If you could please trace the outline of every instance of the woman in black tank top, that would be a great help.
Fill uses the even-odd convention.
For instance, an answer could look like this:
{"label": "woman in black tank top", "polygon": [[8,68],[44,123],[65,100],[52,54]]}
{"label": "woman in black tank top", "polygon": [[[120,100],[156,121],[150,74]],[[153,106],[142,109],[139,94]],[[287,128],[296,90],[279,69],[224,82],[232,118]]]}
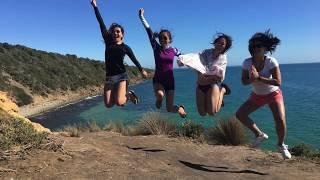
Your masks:
{"label": "woman in black tank top", "polygon": [[110,25],[109,31],[106,27],[101,16],[97,6],[96,0],[91,0],[91,5],[93,6],[95,14],[100,26],[101,33],[105,43],[105,57],[106,77],[106,81],[104,89],[104,100],[106,108],[111,108],[115,104],[119,106],[123,106],[127,101],[127,100],[131,100],[135,105],[139,102],[138,98],[132,90],[127,93],[128,83],[128,78],[125,67],[124,62],[124,58],[126,54],[137,67],[145,79],[147,77],[147,73],[143,69],[138,61],[134,55],[130,47],[123,42],[124,30],[122,26],[118,24],[114,23]]}

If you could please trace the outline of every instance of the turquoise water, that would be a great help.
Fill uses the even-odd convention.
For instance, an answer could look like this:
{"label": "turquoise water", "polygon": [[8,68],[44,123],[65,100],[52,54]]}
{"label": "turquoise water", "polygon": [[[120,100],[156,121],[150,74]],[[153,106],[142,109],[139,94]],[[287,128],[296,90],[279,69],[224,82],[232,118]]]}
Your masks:
{"label": "turquoise water", "polygon": [[[292,145],[302,142],[310,144],[317,148],[320,148],[320,97],[318,94],[320,91],[320,63],[312,64],[301,64],[281,65],[282,77],[282,89],[285,100],[286,113],[287,119],[287,134],[286,143]],[[141,97],[141,103],[138,105],[129,104],[123,108],[115,107],[111,109],[104,108],[102,97],[96,97],[46,113],[31,119],[38,122],[51,129],[56,130],[66,125],[94,120],[101,124],[104,124],[109,121],[122,121],[125,123],[132,123],[141,118],[144,113],[148,111],[156,111],[154,104],[155,99],[153,93],[152,82],[148,81],[141,84],[131,87]],[[175,70],[176,89],[175,102],[178,104],[184,104],[188,113],[188,118],[196,121],[207,127],[212,126],[221,118],[228,118],[232,117],[242,103],[248,98],[251,91],[251,87],[242,85],[240,81],[241,67],[228,67],[225,82],[232,88],[232,94],[225,97],[225,105],[218,114],[213,117],[202,117],[197,114],[195,99],[195,73],[188,69],[179,69]],[[268,134],[270,139],[263,144],[265,148],[273,148],[276,143],[277,136],[276,135],[272,113],[266,106],[255,112],[251,116],[262,130]],[[173,120],[183,122],[176,114],[170,114],[165,112],[165,106],[161,110],[162,114]]]}

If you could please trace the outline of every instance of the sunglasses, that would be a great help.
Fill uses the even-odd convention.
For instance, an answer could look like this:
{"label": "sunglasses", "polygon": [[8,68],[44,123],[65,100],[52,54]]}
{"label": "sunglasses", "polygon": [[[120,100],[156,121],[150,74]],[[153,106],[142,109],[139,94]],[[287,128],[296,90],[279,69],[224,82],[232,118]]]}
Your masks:
{"label": "sunglasses", "polygon": [[252,44],[251,46],[254,48],[263,48],[264,46],[265,45],[258,43],[260,44]]}

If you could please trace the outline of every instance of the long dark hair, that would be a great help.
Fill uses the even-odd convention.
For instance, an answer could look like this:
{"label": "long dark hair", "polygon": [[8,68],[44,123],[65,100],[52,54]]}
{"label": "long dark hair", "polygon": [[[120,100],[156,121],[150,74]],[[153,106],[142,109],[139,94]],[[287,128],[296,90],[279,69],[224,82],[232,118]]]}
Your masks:
{"label": "long dark hair", "polygon": [[226,46],[222,53],[223,54],[229,50],[231,48],[232,44],[232,40],[231,36],[227,35],[223,33],[216,33],[216,35],[215,35],[212,43],[210,44],[215,44],[215,43],[219,41],[217,40],[224,38],[226,41]]}
{"label": "long dark hair", "polygon": [[271,55],[274,51],[275,52],[277,45],[281,44],[280,43],[280,39],[272,34],[270,31],[270,29],[269,29],[263,33],[262,32],[258,32],[256,33],[250,38],[248,48],[251,55],[253,54],[254,44],[254,42],[261,42],[264,47],[265,47],[267,52],[270,52]]}

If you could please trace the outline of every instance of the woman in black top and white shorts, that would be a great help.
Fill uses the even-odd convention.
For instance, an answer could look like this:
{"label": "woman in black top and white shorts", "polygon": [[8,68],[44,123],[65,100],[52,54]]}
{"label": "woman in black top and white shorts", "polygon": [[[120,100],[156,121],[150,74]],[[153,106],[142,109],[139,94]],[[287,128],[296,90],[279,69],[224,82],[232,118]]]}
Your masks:
{"label": "woman in black top and white shorts", "polygon": [[113,22],[110,27],[108,31],[99,12],[97,5],[96,0],[91,0],[91,4],[94,9],[96,17],[99,23],[101,32],[105,43],[105,55],[106,77],[106,81],[104,89],[104,100],[106,108],[111,108],[115,104],[118,106],[122,106],[126,103],[129,98],[134,104],[138,104],[138,98],[132,90],[127,93],[128,83],[128,78],[125,67],[124,62],[124,58],[127,54],[129,57],[137,67],[145,79],[147,76],[147,72],[143,69],[138,61],[134,55],[130,47],[123,42],[124,30],[122,26]]}

